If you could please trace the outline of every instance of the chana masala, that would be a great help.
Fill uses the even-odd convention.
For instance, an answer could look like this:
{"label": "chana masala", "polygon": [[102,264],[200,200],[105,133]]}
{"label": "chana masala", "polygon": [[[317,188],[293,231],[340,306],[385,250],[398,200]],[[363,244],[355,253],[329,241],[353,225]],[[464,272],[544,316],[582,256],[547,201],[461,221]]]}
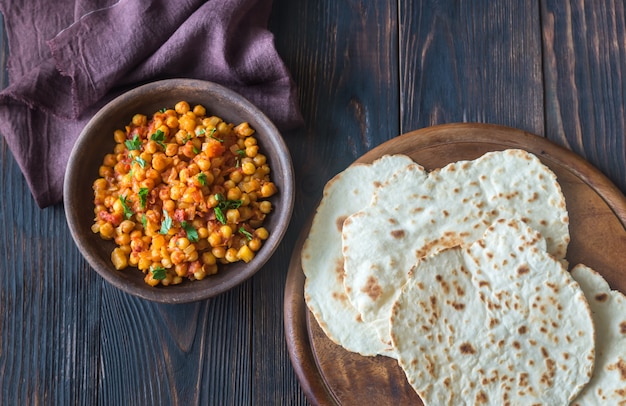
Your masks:
{"label": "chana masala", "polygon": [[262,224],[274,207],[268,199],[278,191],[270,176],[270,167],[257,142],[254,129],[246,122],[235,125],[215,116],[208,116],[204,106],[181,101],[172,108],[163,109],[150,116],[135,114],[125,129],[114,131],[115,146],[112,152],[105,155],[97,179],[93,182],[95,219],[91,230],[106,240],[114,240],[116,245],[111,254],[111,260],[117,271],[134,266],[145,274],[145,282],[152,286],[178,284],[185,280],[200,280],[218,272],[219,266],[239,261],[250,262],[270,234]]}

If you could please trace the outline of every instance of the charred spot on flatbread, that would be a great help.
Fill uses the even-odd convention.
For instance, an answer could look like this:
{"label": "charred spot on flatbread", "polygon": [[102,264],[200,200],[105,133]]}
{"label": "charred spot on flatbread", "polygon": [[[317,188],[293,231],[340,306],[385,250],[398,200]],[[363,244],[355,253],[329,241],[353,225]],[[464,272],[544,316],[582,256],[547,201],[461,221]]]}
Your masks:
{"label": "charred spot on flatbread", "polygon": [[[539,234],[519,219],[494,222],[479,240],[465,246],[444,250],[417,262],[393,306],[394,311],[390,317],[390,334],[401,366],[411,384],[426,404],[450,404],[454,395],[467,399],[483,399],[500,404],[568,404],[588,382],[594,368],[595,356],[594,326],[589,305],[581,289],[561,263],[546,251],[546,243]],[[451,290],[450,286],[461,287],[464,292],[462,310],[453,305],[459,301],[451,298],[456,289]],[[576,338],[564,339],[563,331],[574,334]],[[505,258],[508,266],[500,266]],[[417,325],[423,332],[415,331]]]}

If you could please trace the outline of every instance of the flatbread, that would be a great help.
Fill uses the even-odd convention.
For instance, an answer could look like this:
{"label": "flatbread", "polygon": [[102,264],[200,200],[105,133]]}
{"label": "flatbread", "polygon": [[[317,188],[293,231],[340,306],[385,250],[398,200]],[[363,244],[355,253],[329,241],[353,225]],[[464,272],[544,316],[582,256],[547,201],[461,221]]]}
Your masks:
{"label": "flatbread", "polygon": [[368,356],[380,354],[391,355],[391,346],[382,342],[368,323],[364,323],[359,314],[349,301],[344,290],[343,277],[343,257],[341,249],[341,232],[344,219],[367,205],[372,197],[375,189],[396,171],[414,162],[408,157],[403,155],[383,156],[371,164],[360,164],[352,165],[329,181],[324,189],[324,193],[313,220],[311,229],[302,251],[302,267],[306,277],[304,290],[306,303],[323,330],[331,340],[348,350]]}
{"label": "flatbread", "polygon": [[572,406],[597,405],[626,405],[626,296],[619,291],[611,290],[608,284],[601,275],[592,269],[582,264],[578,264],[571,271],[572,277],[578,282],[586,296],[591,309],[596,330],[596,361],[594,373],[589,383],[574,401]]}
{"label": "flatbread", "polygon": [[577,395],[592,375],[594,363],[594,327],[587,301],[581,289],[560,262],[547,253],[545,239],[521,221],[501,219],[486,231],[483,238],[465,248],[455,247],[419,261],[394,305],[390,322],[392,339],[398,355],[398,360],[412,386],[426,405],[485,404],[513,405],[528,404],[565,405]]}
{"label": "flatbread", "polygon": [[481,237],[485,229],[497,218],[510,218],[518,216],[543,235],[547,243],[548,252],[560,259],[564,258],[569,241],[568,216],[563,195],[554,173],[539,161],[537,157],[523,150],[512,149],[498,152],[490,152],[473,161],[461,161],[426,174],[418,163],[398,171],[382,186],[377,190],[369,206],[351,216],[345,221],[342,234],[345,274],[344,285],[349,298],[364,320],[373,324],[384,341],[389,343],[389,320],[391,308],[407,278],[408,272],[418,259],[456,245],[470,243]]}

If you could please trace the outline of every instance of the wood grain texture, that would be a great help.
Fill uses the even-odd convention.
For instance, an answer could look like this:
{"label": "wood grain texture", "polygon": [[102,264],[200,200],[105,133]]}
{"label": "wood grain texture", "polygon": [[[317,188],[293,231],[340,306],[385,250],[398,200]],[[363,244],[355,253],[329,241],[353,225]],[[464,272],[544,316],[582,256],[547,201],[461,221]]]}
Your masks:
{"label": "wood grain texture", "polygon": [[300,131],[286,136],[298,167],[301,192],[317,199],[325,182],[354,159],[375,146],[399,134],[399,109],[397,81],[397,18],[395,2],[355,1],[339,2],[328,0],[320,2],[308,0],[296,2],[277,0],[274,4],[273,28],[278,50],[290,70],[299,89],[299,98],[306,124]]}
{"label": "wood grain texture", "polygon": [[0,339],[0,391],[1,399],[19,399],[21,403],[46,404],[53,394],[57,401],[69,404],[91,403],[95,401],[99,360],[99,339],[100,283],[89,270],[73,245],[67,244],[69,235],[62,208],[56,207],[42,211],[35,205],[14,159],[3,141],[0,147],[0,189],[13,198],[0,201],[0,222],[4,225],[0,229],[0,267],[3,275],[0,293],[0,324],[2,328]]}
{"label": "wood grain texture", "polygon": [[542,135],[544,130],[540,24],[538,2],[529,1],[465,2],[433,1],[400,1],[399,59],[401,98],[401,129],[403,133],[431,125],[456,122],[475,122],[507,125]]}
{"label": "wood grain texture", "polygon": [[[434,124],[456,122],[486,122],[508,125],[542,135],[577,152],[603,171],[622,191],[626,191],[626,125],[624,121],[626,45],[623,2],[498,1],[402,0],[393,2],[373,0],[275,0],[270,24],[278,51],[293,75],[306,124],[303,128],[284,134],[294,161],[297,186],[296,205],[290,229],[275,255],[256,276],[232,291],[211,300],[176,306],[159,305],[131,297],[105,284],[81,258],[66,227],[62,204],[40,211],[34,201],[4,140],[0,140],[0,188],[6,198],[0,199],[0,270],[4,271],[0,286],[0,404],[99,404],[160,405],[217,404],[240,405],[309,404],[290,362],[283,325],[284,290],[289,261],[299,234],[318,202],[325,182],[364,153],[402,133]],[[8,51],[4,40],[0,42],[0,65],[5,68]],[[0,77],[0,88],[7,87],[6,70]]]}
{"label": "wood grain texture", "polygon": [[544,60],[544,72],[546,107],[546,134],[550,138],[583,156],[613,180],[622,191],[626,192],[626,144],[624,135],[626,131],[626,77],[626,15],[623,1],[602,0],[595,2],[566,2],[546,0],[542,2],[541,14]]}
{"label": "wood grain texture", "polygon": [[[477,158],[487,152],[512,148],[523,148],[533,153],[556,174],[568,207],[571,229],[571,240],[566,258],[571,266],[583,262],[600,272],[614,289],[626,292],[626,272],[621,265],[626,261],[626,198],[606,177],[577,155],[541,137],[510,127],[479,124],[448,124],[421,129],[401,136],[383,144],[363,155],[357,162],[369,163],[386,154],[406,154],[429,170],[442,167],[451,162]],[[303,297],[305,280],[300,261],[300,252],[297,248],[290,264],[286,294],[286,303],[293,307],[285,309],[287,330],[294,333],[288,336],[289,348],[302,363],[296,370],[310,399],[317,404],[349,405],[356,404],[421,404],[395,360],[383,356],[367,357],[347,351],[330,340],[319,326],[314,316],[308,311]],[[307,223],[302,232],[307,233],[311,223]],[[307,237],[302,234],[299,244]]]}

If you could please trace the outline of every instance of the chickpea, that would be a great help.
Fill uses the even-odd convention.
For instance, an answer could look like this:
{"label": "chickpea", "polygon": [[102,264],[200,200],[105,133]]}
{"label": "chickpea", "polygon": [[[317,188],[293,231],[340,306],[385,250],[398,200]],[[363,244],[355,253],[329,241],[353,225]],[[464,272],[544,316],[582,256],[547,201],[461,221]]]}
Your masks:
{"label": "chickpea", "polygon": [[98,173],[101,178],[108,178],[113,176],[114,170],[109,166],[108,166],[103,165],[99,167],[99,171]]}
{"label": "chickpea", "polygon": [[177,117],[175,116],[169,116],[166,118],[165,125],[171,129],[175,129],[179,126],[179,122]]}
{"label": "chickpea", "polygon": [[[190,106],[187,101],[181,101],[172,108],[149,115],[135,114],[124,128],[113,131],[115,145],[112,151],[104,155],[98,170],[99,177],[93,182],[94,221],[90,229],[103,239],[114,240],[116,247],[111,253],[111,260],[116,269],[122,270],[130,265],[145,273],[144,282],[151,286],[181,284],[183,279],[200,280],[218,272],[220,266],[239,261],[250,262],[270,234],[262,227],[263,219],[273,210],[272,203],[262,199],[277,193],[276,187],[269,178],[270,168],[251,127],[245,122],[235,125],[215,116],[206,117],[206,108],[201,105]],[[139,148],[127,148],[128,140],[141,143]],[[254,231],[252,235],[240,232],[241,227]]]}
{"label": "chickpea", "polygon": [[258,153],[254,156],[253,161],[253,163],[258,167],[260,167],[266,164],[267,163],[267,159],[265,155]]}
{"label": "chickpea", "polygon": [[241,197],[242,193],[241,191],[238,187],[234,186],[234,187],[228,189],[227,195],[227,199],[230,200],[239,200]]}
{"label": "chickpea", "polygon": [[119,248],[115,248],[112,253],[111,256],[111,260],[116,270],[121,270],[125,269],[128,265],[128,258],[126,254]]}
{"label": "chickpea", "polygon": [[165,149],[165,155],[169,157],[171,157],[175,156],[178,152],[178,144],[174,143],[167,143]]}
{"label": "chickpea", "polygon": [[261,247],[262,243],[260,239],[258,238],[254,238],[248,242],[248,246],[251,250],[255,252],[259,250]]}
{"label": "chickpea", "polygon": [[199,117],[202,117],[206,115],[206,110],[204,106],[200,105],[196,105],[195,107],[194,105],[193,112],[194,114]]}
{"label": "chickpea", "polygon": [[253,162],[246,162],[242,164],[241,168],[243,173],[247,175],[251,175],[255,173],[256,169],[256,167]]}
{"label": "chickpea", "polygon": [[264,184],[261,188],[261,196],[266,198],[267,197],[274,195],[277,191],[276,187],[273,182],[269,182]]}
{"label": "chickpea", "polygon": [[147,121],[147,117],[145,115],[141,114],[135,114],[132,118],[131,122],[132,122],[133,125],[138,126],[142,126],[146,125]]}
{"label": "chickpea", "polygon": [[196,161],[196,162],[201,171],[207,171],[210,169],[211,165],[211,163],[209,159],[203,158],[201,158]]}
{"label": "chickpea", "polygon": [[165,154],[161,153],[157,153],[153,155],[152,164],[152,168],[156,171],[161,172],[166,169],[171,162],[171,161]]}
{"label": "chickpea", "polygon": [[238,258],[239,259],[237,255],[238,254],[238,250],[234,248],[228,248],[230,249],[226,250],[224,258],[229,262],[237,262]]}
{"label": "chickpea", "polygon": [[184,115],[179,118],[179,129],[188,133],[194,133],[196,125],[196,120],[195,116],[192,112],[191,115]]}
{"label": "chickpea", "polygon": [[244,245],[238,250],[237,254],[237,258],[242,260],[247,263],[249,263],[254,257],[254,252],[248,246]]}
{"label": "chickpea", "polygon": [[259,209],[262,213],[267,214],[269,214],[270,213],[272,209],[272,205],[271,202],[267,201],[263,201],[259,203]]}
{"label": "chickpea", "polygon": [[159,147],[158,143],[152,140],[151,140],[147,142],[144,149],[145,152],[152,154],[156,153],[159,149]]}
{"label": "chickpea", "polygon": [[174,110],[179,114],[182,115],[186,113],[190,110],[190,106],[188,102],[184,101],[181,101],[175,104]]}
{"label": "chickpea", "polygon": [[222,239],[219,233],[215,232],[214,232],[210,234],[207,239],[211,247],[217,247],[221,245],[222,243]]}
{"label": "chickpea", "polygon": [[226,249],[225,251],[224,247],[214,247],[211,251],[212,255],[217,259],[219,259],[224,258],[226,254]]}
{"label": "chickpea", "polygon": [[253,146],[246,147],[245,151],[246,155],[247,156],[252,158],[256,156],[258,153],[259,148],[257,145],[253,145]]}
{"label": "chickpea", "polygon": [[120,130],[115,130],[114,133],[114,141],[119,144],[123,144],[124,143],[126,139],[126,135],[124,131]]}
{"label": "chickpea", "polygon": [[219,233],[221,234],[223,239],[227,239],[231,237],[233,233],[233,231],[231,227],[227,225],[222,225],[224,226],[220,227]]}

